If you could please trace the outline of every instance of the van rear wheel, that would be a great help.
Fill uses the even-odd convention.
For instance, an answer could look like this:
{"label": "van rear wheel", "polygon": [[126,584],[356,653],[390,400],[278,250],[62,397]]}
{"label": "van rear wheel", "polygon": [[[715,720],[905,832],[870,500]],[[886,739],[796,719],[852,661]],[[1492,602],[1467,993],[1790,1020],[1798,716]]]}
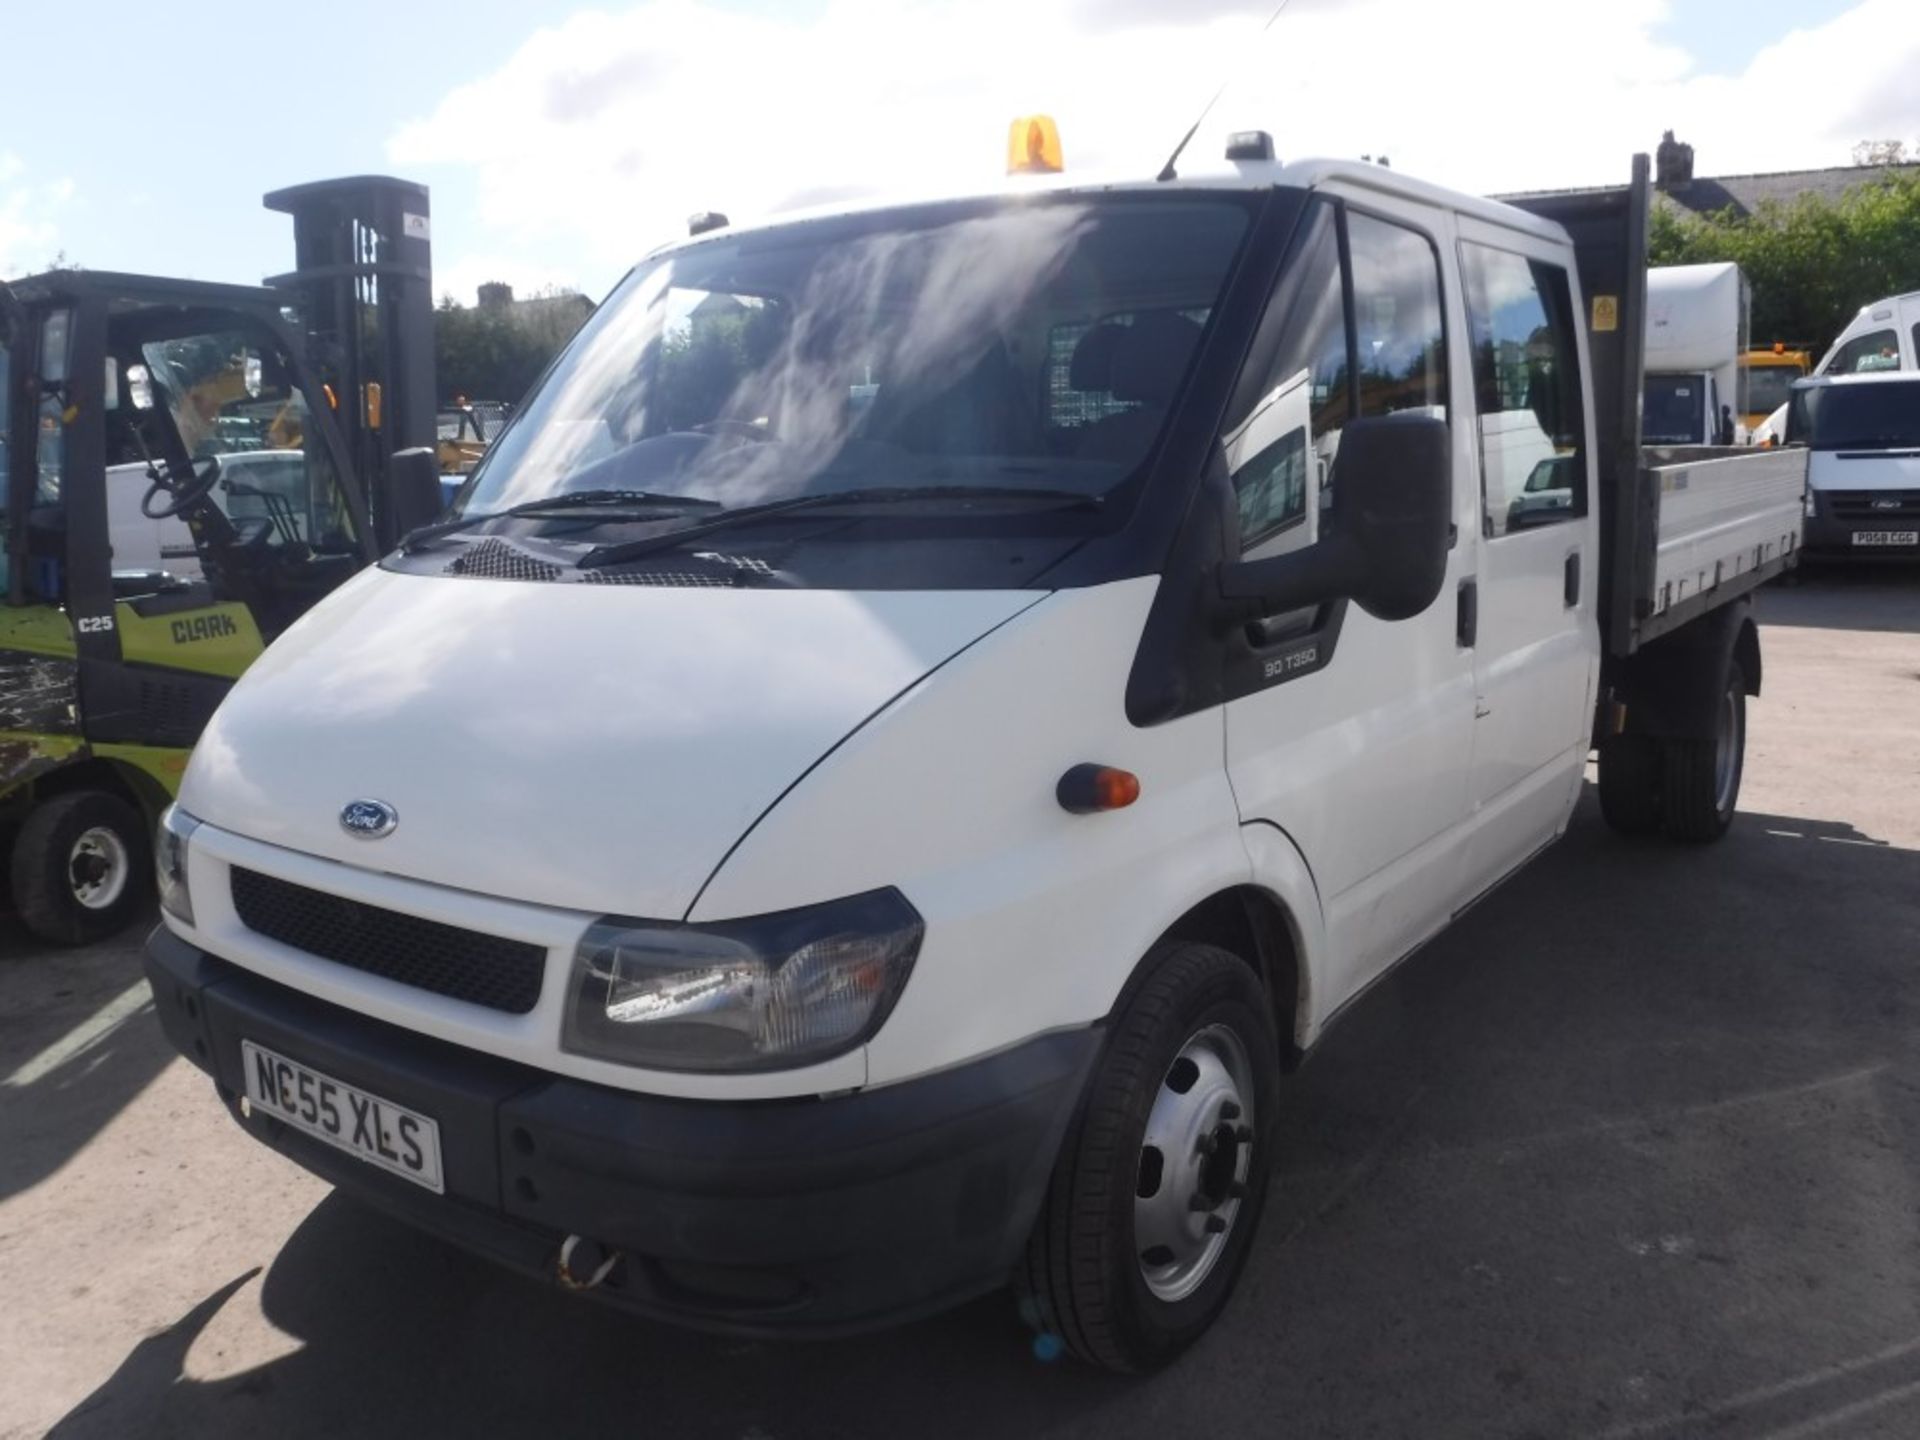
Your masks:
{"label": "van rear wheel", "polygon": [[14,839],[10,868],[13,899],[21,921],[37,938],[60,945],[85,945],[115,933],[130,923],[148,899],[152,868],[146,829],[138,810],[116,795],[100,790],[79,790],[52,796],[33,810]]}
{"label": "van rear wheel", "polygon": [[1710,736],[1664,741],[1662,796],[1662,822],[1669,837],[1688,843],[1708,843],[1719,839],[1731,825],[1743,776],[1745,732],[1745,680],[1738,661],[1728,660]]}
{"label": "van rear wheel", "polygon": [[1615,735],[1601,742],[1598,754],[1598,788],[1602,814],[1610,828],[1623,835],[1640,836],[1651,834],[1660,829],[1662,793],[1662,758],[1658,741],[1642,735]]}
{"label": "van rear wheel", "polygon": [[1245,1263],[1266,1197],[1279,1078],[1276,1041],[1267,997],[1253,970],[1230,952],[1205,944],[1171,943],[1154,952],[1146,975],[1115,1019],[1083,1111],[1066,1137],[1017,1282],[1028,1321],[1090,1363],[1119,1372],[1149,1371],[1169,1362],[1203,1333],[1226,1305]]}

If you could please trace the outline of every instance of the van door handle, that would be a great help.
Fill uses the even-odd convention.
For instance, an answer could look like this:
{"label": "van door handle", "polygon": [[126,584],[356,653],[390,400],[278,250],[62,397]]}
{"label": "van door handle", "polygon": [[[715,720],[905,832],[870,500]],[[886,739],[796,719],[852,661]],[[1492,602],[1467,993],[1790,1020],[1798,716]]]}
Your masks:
{"label": "van door handle", "polygon": [[1563,576],[1563,600],[1566,608],[1574,608],[1579,604],[1581,589],[1580,551],[1576,550],[1568,554],[1565,561]]}
{"label": "van door handle", "polygon": [[1457,641],[1460,648],[1472,648],[1477,640],[1477,579],[1470,577],[1461,581],[1457,593],[1456,629]]}

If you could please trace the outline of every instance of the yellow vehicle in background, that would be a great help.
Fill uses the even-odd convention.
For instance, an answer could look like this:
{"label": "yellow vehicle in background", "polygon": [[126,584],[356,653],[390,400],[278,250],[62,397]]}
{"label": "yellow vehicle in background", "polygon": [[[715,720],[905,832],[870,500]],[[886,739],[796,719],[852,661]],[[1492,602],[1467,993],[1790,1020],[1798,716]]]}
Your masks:
{"label": "yellow vehicle in background", "polygon": [[469,402],[457,396],[453,404],[437,412],[437,434],[436,451],[441,475],[464,477],[472,471],[488,447],[504,427],[512,409],[505,402],[491,401]]}
{"label": "yellow vehicle in background", "polygon": [[1793,382],[1811,373],[1814,355],[1808,350],[1788,347],[1783,341],[1772,346],[1751,348],[1740,359],[1740,383],[1741,411],[1747,434],[1754,435],[1773,413],[1788,402]]}

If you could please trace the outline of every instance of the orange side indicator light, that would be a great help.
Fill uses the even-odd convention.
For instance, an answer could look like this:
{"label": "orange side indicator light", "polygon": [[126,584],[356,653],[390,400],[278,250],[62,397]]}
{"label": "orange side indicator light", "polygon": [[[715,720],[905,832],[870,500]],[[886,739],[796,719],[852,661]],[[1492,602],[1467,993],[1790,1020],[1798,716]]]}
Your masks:
{"label": "orange side indicator light", "polygon": [[1088,763],[1074,766],[1062,775],[1056,787],[1056,798],[1063,809],[1075,814],[1089,814],[1126,808],[1138,800],[1141,793],[1141,783],[1138,776],[1129,771],[1115,767]]}

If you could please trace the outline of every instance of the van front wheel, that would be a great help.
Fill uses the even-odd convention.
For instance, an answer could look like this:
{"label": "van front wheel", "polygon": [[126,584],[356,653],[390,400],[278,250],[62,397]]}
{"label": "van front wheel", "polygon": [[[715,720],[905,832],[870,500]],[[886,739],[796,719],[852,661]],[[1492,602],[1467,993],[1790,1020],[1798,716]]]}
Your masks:
{"label": "van front wheel", "polygon": [[1018,1280],[1027,1319],[1088,1362],[1116,1371],[1138,1373],[1166,1364],[1202,1334],[1225,1307],[1245,1263],[1266,1197],[1279,1084],[1276,1041],[1266,994],[1251,968],[1228,951],[1202,944],[1170,943],[1155,951],[1144,978],[1115,1018],[1083,1112],[1068,1133]]}

